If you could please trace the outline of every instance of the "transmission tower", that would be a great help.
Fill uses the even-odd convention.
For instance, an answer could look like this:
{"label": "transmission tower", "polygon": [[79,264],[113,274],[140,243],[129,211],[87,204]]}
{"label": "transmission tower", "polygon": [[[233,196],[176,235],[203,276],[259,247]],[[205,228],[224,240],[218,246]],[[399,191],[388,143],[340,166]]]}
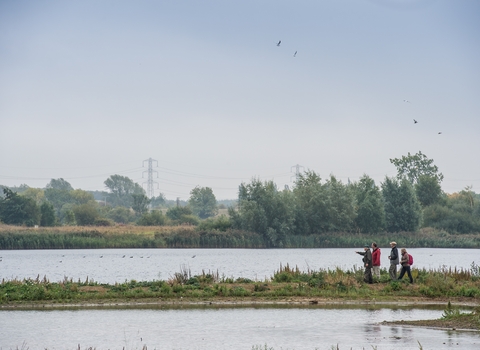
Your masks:
{"label": "transmission tower", "polygon": [[291,176],[291,178],[295,176],[295,181],[298,182],[300,175],[300,169],[304,169],[304,167],[298,164],[296,165],[291,167],[291,172],[295,167],[295,175],[293,176]]}
{"label": "transmission tower", "polygon": [[158,172],[154,170],[153,171],[152,164],[154,162],[156,162],[156,166],[158,167],[158,161],[151,158],[148,159],[143,161],[142,166],[143,167],[145,167],[145,162],[148,162],[148,169],[147,171],[143,171],[142,175],[142,179],[144,173],[148,173],[148,178],[146,182],[142,182],[147,184],[147,196],[150,200],[154,195],[154,184],[156,184],[158,189],[159,184],[158,183],[158,182],[153,181],[153,175],[154,171],[157,175],[157,179],[158,177]]}

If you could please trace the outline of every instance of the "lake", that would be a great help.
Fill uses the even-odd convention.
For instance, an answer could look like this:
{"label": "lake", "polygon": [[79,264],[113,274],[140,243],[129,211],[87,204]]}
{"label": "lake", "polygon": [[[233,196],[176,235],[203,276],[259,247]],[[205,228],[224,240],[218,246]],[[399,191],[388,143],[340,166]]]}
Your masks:
{"label": "lake", "polygon": [[[45,275],[51,282],[58,282],[66,277],[83,281],[87,279],[103,283],[125,282],[131,280],[143,281],[166,280],[182,269],[189,269],[193,275],[203,272],[216,272],[227,277],[242,277],[254,280],[269,279],[280,266],[288,264],[292,267],[298,266],[301,271],[324,269],[333,269],[337,267],[344,269],[362,268],[361,256],[355,253],[355,248],[327,248],[325,249],[109,249],[87,250],[24,250],[0,251],[0,278],[5,279],[43,278]],[[472,262],[480,263],[480,249],[445,249],[417,248],[408,250],[414,257],[414,267],[418,268],[437,269],[443,267],[470,269]],[[388,257],[390,249],[384,248],[382,252],[381,260],[382,266],[388,268]]]}
{"label": "lake", "polygon": [[142,349],[145,344],[148,349],[210,349],[242,349],[249,350],[256,346],[275,350],[298,349],[330,349],[338,344],[340,350],[359,349],[370,349],[376,345],[378,350],[419,349],[418,342],[426,349],[480,349],[480,334],[476,332],[448,331],[420,328],[381,325],[382,321],[425,319],[439,318],[443,312],[439,308],[426,307],[421,309],[404,307],[378,308],[370,305],[346,306],[337,305],[333,307],[310,306],[306,307],[208,307],[159,308],[95,309],[84,310],[78,309],[52,310],[48,311],[28,310],[0,311],[0,349],[79,349],[95,348],[99,350],[108,349]]}

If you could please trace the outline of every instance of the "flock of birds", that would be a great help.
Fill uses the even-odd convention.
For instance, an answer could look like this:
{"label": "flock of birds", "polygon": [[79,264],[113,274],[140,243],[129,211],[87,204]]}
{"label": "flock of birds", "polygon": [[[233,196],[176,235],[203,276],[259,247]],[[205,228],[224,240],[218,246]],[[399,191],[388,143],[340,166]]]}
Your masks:
{"label": "flock of birds", "polygon": [[[280,46],[282,42],[283,41],[279,40],[276,45],[277,47],[281,47]],[[293,57],[296,57],[298,51],[295,51],[293,55]],[[404,99],[403,102],[408,103],[412,103],[408,100]],[[419,122],[415,119],[413,119],[415,125],[416,124]],[[439,133],[438,131],[438,134],[442,134],[441,130]]]}
{"label": "flock of birds", "polygon": [[[276,45],[278,48],[281,44],[281,40],[279,40]],[[295,51],[293,55],[293,57],[296,57],[297,53],[297,51]]]}

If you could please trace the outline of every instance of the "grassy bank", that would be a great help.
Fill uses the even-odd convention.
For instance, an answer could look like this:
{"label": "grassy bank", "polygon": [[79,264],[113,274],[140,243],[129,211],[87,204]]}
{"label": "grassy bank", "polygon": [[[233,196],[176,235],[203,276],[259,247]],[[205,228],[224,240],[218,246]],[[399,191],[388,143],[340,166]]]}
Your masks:
{"label": "grassy bank", "polygon": [[363,271],[357,270],[344,271],[339,269],[301,272],[297,268],[292,269],[288,265],[279,269],[270,279],[255,281],[243,278],[229,278],[213,273],[204,273],[194,276],[187,270],[176,273],[169,280],[147,281],[134,281],[112,284],[104,284],[93,281],[75,281],[67,279],[60,282],[51,282],[44,278],[20,280],[3,280],[0,285],[0,305],[42,304],[47,303],[73,303],[138,302],[162,302],[237,301],[252,302],[285,301],[317,303],[320,299],[394,301],[405,300],[443,300],[447,298],[468,301],[474,304],[480,303],[480,276],[473,271],[445,269],[441,270],[413,270],[415,281],[413,285],[405,281],[390,281],[386,270],[382,271],[381,278],[372,285],[363,283]]}
{"label": "grassy bank", "polygon": [[68,226],[45,228],[30,228],[14,226],[0,225],[0,249],[8,250],[19,249],[88,249],[111,248],[274,248],[338,248],[363,246],[367,242],[375,241],[381,246],[387,246],[390,241],[394,240],[408,247],[453,248],[480,248],[480,234],[472,235],[452,235],[444,232],[428,229],[417,232],[386,233],[370,234],[340,233],[323,234],[304,236],[287,236],[278,244],[274,245],[266,238],[256,233],[237,230],[219,231],[211,231],[199,230],[192,226],[148,226],[144,227],[138,226],[88,227]]}

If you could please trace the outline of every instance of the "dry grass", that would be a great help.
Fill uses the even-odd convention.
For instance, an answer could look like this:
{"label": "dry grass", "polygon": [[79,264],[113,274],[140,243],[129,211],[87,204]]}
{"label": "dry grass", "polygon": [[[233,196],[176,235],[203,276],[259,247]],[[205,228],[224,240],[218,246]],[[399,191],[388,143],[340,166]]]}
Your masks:
{"label": "dry grass", "polygon": [[191,226],[149,226],[124,225],[104,226],[69,226],[47,227],[40,227],[36,228],[32,227],[17,226],[0,224],[0,233],[27,233],[37,234],[52,233],[63,234],[93,231],[108,235],[134,234],[143,235],[153,235],[156,233],[171,234],[175,234],[179,232],[191,231],[192,233],[195,231],[195,227]]}

